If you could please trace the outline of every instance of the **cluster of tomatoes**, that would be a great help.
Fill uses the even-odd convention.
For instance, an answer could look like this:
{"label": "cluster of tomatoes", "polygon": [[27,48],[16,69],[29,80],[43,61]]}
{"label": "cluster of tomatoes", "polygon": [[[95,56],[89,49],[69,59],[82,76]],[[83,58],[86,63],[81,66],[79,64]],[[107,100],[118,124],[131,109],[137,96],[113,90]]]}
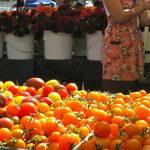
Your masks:
{"label": "cluster of tomatoes", "polygon": [[50,80],[45,82],[40,78],[29,78],[23,85],[16,85],[13,81],[0,82],[0,147],[5,147],[25,149],[44,150],[94,150],[98,149],[113,150],[119,149],[132,150],[134,149],[139,150],[150,150],[150,94],[143,90],[132,92],[130,92],[127,96],[122,93],[116,93],[114,97],[109,92],[79,90],[75,83],[61,83],[57,80]]}

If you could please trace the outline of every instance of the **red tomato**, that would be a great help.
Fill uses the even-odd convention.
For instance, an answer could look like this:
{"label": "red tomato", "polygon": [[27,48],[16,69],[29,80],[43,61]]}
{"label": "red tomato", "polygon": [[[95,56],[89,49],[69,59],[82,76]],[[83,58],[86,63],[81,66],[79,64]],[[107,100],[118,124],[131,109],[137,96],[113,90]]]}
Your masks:
{"label": "red tomato", "polygon": [[40,98],[41,103],[42,102],[45,102],[46,103],[50,106],[53,102],[50,98],[46,97],[44,97]]}
{"label": "red tomato", "polygon": [[33,77],[29,79],[25,82],[25,85],[29,87],[34,87],[37,91],[40,87],[41,89],[45,84],[45,83],[41,78],[35,77]]}
{"label": "red tomato", "polygon": [[23,98],[23,99],[21,103],[30,102],[36,105],[40,102],[35,98],[33,97],[27,97]]}
{"label": "red tomato", "polygon": [[44,97],[48,96],[49,93],[54,92],[54,87],[51,85],[45,85],[43,88],[43,96],[46,96]]}
{"label": "red tomato", "polygon": [[14,96],[7,96],[7,104],[8,104],[12,101],[13,97]]}
{"label": "red tomato", "polygon": [[65,99],[68,95],[69,97],[69,94],[67,90],[66,89],[62,89],[58,91],[58,92],[61,97],[61,99]]}
{"label": "red tomato", "polygon": [[0,93],[0,107],[5,107],[7,105],[8,101],[7,97],[5,97],[7,96],[2,93]]}
{"label": "red tomato", "polygon": [[78,90],[78,88],[76,84],[74,83],[68,83],[66,86],[66,88],[68,92],[72,92]]}
{"label": "red tomato", "polygon": [[36,94],[36,89],[33,87],[27,87],[27,89],[25,91],[30,93],[31,96],[35,96]]}
{"label": "red tomato", "polygon": [[10,85],[12,86],[9,86],[7,90],[9,91],[14,95],[18,93],[19,91],[19,87],[15,85]]}
{"label": "red tomato", "polygon": [[32,95],[30,93],[26,91],[23,91],[18,94],[18,95],[27,97]]}
{"label": "red tomato", "polygon": [[22,103],[20,106],[20,109],[18,113],[18,115],[21,119],[23,116],[36,114],[38,109],[37,110],[37,106],[31,102],[24,102],[26,103]]}
{"label": "red tomato", "polygon": [[55,85],[54,89],[56,92],[62,89],[66,89],[66,87],[64,85],[60,84],[56,86]]}
{"label": "red tomato", "polygon": [[0,107],[0,118],[1,118],[6,116],[7,118],[7,113],[5,108],[4,107]]}
{"label": "red tomato", "polygon": [[14,123],[11,119],[7,117],[4,117],[0,119],[0,128],[6,128],[11,129],[14,124]]}

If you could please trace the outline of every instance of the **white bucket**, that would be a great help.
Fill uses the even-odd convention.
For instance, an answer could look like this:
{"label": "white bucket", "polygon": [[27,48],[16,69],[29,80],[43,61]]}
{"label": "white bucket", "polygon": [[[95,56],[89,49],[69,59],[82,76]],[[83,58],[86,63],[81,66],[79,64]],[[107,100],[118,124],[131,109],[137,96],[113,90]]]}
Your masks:
{"label": "white bucket", "polygon": [[34,56],[34,36],[32,35],[33,34],[25,35],[22,37],[15,36],[14,34],[10,33],[11,34],[7,34],[6,36],[7,56],[8,59],[15,59],[13,60],[20,59],[32,59]]}
{"label": "white bucket", "polygon": [[73,39],[71,34],[61,32],[57,33],[53,33],[55,32],[45,30],[44,33],[44,58],[47,59],[54,59],[52,60],[59,59],[63,60],[66,59],[71,59],[73,54]]}
{"label": "white bucket", "polygon": [[86,55],[88,60],[92,60],[101,61],[102,58],[101,51],[103,43],[103,35],[101,31],[97,31],[96,33],[91,34],[87,34],[87,53]]}
{"label": "white bucket", "polygon": [[3,32],[0,32],[0,58],[4,57],[3,56],[4,48],[4,36]]}
{"label": "white bucket", "polygon": [[74,40],[73,48],[74,50],[74,56],[86,56],[87,42],[86,38],[86,34],[84,34],[82,38],[73,38]]}

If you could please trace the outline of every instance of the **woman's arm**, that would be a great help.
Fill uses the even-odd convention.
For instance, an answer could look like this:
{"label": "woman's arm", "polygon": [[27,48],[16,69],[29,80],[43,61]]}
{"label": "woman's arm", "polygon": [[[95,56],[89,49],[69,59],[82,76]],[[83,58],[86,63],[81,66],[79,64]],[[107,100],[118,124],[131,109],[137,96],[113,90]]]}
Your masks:
{"label": "woman's arm", "polygon": [[138,16],[145,10],[150,9],[150,0],[146,0],[141,3],[137,6],[131,9],[124,11],[121,4],[120,0],[103,0],[107,9],[108,9],[111,14],[111,15],[116,23],[118,23],[122,24],[127,22],[133,19]]}

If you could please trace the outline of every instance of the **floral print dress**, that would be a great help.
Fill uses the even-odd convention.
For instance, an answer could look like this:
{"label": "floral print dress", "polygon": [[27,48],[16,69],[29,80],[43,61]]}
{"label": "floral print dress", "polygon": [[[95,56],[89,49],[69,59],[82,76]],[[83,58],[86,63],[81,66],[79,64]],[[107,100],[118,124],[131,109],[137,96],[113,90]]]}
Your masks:
{"label": "floral print dress", "polygon": [[[111,16],[108,11],[107,15],[108,17],[108,23],[107,27],[105,31],[104,41],[104,45],[102,49],[102,53],[103,75],[103,79],[113,80],[124,81],[130,81],[139,80],[143,78],[144,72],[144,51],[141,37],[141,33],[139,29],[138,22],[138,18],[134,19],[131,21],[127,23],[123,24],[118,24],[114,22]],[[124,10],[133,8],[139,2],[135,2],[135,0],[120,0],[123,8]]]}

